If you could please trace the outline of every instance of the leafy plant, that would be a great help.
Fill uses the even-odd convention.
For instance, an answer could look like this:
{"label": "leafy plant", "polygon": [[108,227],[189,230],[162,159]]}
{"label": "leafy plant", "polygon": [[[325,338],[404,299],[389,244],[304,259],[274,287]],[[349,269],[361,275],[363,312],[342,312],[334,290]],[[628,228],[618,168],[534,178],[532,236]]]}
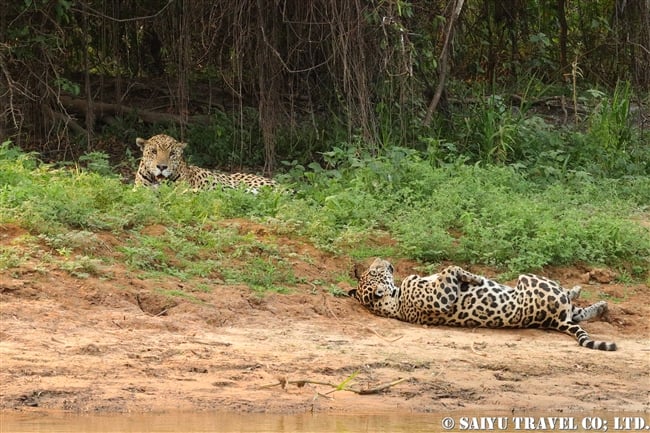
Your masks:
{"label": "leafy plant", "polygon": [[85,166],[88,171],[96,173],[102,176],[114,176],[115,174],[111,167],[109,163],[109,158],[107,154],[103,152],[89,152],[79,157],[79,162],[85,165]]}
{"label": "leafy plant", "polygon": [[6,270],[7,269],[17,268],[22,264],[26,262],[27,258],[23,253],[14,248],[2,246],[0,246],[0,269]]}
{"label": "leafy plant", "polygon": [[91,258],[87,256],[77,256],[73,258],[59,262],[60,268],[66,271],[76,278],[85,279],[92,275],[96,276],[100,274],[99,261],[96,259]]}

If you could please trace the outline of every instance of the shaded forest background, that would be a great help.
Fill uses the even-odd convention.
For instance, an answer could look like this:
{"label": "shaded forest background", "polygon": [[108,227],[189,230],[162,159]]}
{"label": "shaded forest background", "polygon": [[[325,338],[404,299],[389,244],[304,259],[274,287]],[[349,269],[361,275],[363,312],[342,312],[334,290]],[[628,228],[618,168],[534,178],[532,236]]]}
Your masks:
{"label": "shaded forest background", "polygon": [[[47,160],[73,160],[88,152],[104,151],[118,160],[131,153],[136,157],[135,138],[165,131],[190,143],[199,163],[222,168],[256,166],[271,174],[283,160],[303,163],[318,159],[341,143],[354,142],[373,153],[389,144],[426,150],[434,138],[448,135],[461,123],[470,124],[473,110],[494,110],[494,94],[508,111],[525,109],[552,112],[559,123],[575,123],[589,116],[589,107],[582,104],[584,92],[621,93],[642,113],[650,86],[650,0],[597,0],[588,2],[559,0],[463,1],[346,0],[136,1],[3,0],[0,9],[0,140],[10,140],[25,149],[36,150]],[[491,151],[494,160],[517,159],[511,142]],[[459,144],[449,151],[460,152],[472,150],[468,133],[466,150]],[[647,129],[646,119],[641,116],[638,124]]]}

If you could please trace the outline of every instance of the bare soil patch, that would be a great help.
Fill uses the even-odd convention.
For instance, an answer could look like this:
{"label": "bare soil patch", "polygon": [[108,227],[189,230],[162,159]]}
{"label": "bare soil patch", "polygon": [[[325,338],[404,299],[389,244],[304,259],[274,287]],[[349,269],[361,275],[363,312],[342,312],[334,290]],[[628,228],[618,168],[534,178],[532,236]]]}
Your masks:
{"label": "bare soil patch", "polygon": [[[354,265],[349,259],[330,256],[297,239],[280,239],[301,251],[293,269],[302,282],[288,294],[258,295],[246,287],[216,285],[209,293],[198,289],[193,281],[140,279],[120,265],[111,266],[110,277],[76,278],[45,263],[26,263],[0,273],[0,410],[54,409],[76,412],[119,412],[177,410],[223,410],[243,412],[429,412],[457,410],[649,411],[650,403],[650,290],[645,284],[598,283],[599,271],[586,268],[551,269],[544,274],[569,286],[580,284],[591,301],[600,297],[610,298],[610,311],[603,320],[584,323],[594,339],[617,342],[618,352],[602,352],[581,348],[570,336],[550,331],[467,329],[442,327],[428,328],[376,317],[349,298],[335,296],[308,283]],[[354,375],[350,385],[357,389],[373,388],[403,378],[403,382],[375,394],[360,395],[298,380],[339,384]],[[8,245],[23,232],[17,227],[0,228],[0,243]],[[395,274],[401,278],[413,271],[414,263],[398,260]],[[264,227],[238,221],[243,230],[253,230],[257,236],[265,236]],[[98,236],[110,249],[121,242],[110,234]],[[180,290],[192,296],[186,298],[162,294],[164,290]],[[473,269],[489,276],[490,269]]]}

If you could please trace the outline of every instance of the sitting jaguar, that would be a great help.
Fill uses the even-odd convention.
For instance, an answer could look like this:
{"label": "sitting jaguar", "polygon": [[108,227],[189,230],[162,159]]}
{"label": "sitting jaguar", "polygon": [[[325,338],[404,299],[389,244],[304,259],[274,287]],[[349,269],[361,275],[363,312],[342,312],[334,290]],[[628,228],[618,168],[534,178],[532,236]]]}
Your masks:
{"label": "sitting jaguar", "polygon": [[505,286],[484,277],[473,274],[457,266],[447,267],[437,274],[424,277],[412,275],[403,280],[400,286],[394,285],[394,267],[387,261],[377,258],[363,274],[357,277],[359,281],[356,289],[350,290],[348,294],[372,312],[378,315],[417,324],[499,328],[542,328],[558,330],[575,337],[580,345],[587,348],[608,351],[616,351],[616,344],[593,340],[577,323],[599,316],[608,310],[605,300],[584,308],[573,305],[571,301],[579,296],[580,287],[566,290],[557,283],[545,278],[529,274],[519,276],[516,287]]}
{"label": "sitting jaguar", "polygon": [[257,194],[261,187],[275,187],[276,183],[271,179],[253,174],[239,173],[230,174],[212,171],[195,166],[187,164],[182,154],[187,144],[176,140],[168,135],[160,134],[147,139],[137,138],[136,143],[142,151],[143,155],[135,177],[135,184],[153,187],[157,187],[161,182],[168,181],[172,182],[179,181],[186,181],[193,189],[211,189],[219,187],[237,188],[241,186],[245,187],[247,191]]}

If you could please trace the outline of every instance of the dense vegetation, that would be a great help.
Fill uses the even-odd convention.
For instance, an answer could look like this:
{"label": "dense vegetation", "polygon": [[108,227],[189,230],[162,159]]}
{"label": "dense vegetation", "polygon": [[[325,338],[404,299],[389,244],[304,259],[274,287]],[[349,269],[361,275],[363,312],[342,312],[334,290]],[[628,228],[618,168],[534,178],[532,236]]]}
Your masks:
{"label": "dense vegetation", "polygon": [[[583,263],[611,265],[620,269],[622,278],[645,278],[650,256],[650,232],[639,223],[647,217],[650,177],[632,177],[616,180],[595,178],[583,173],[567,177],[563,182],[538,182],[512,167],[468,165],[461,161],[439,164],[426,159],[417,151],[395,148],[380,157],[348,151],[326,155],[332,169],[314,167],[308,173],[296,165],[282,180],[298,192],[265,191],[257,197],[240,190],[188,192],[184,185],[164,186],[158,190],[134,189],[110,174],[106,161],[99,156],[83,168],[54,170],[5,143],[0,150],[0,222],[20,224],[36,236],[30,242],[43,242],[59,255],[84,268],[94,269],[93,256],[103,248],[94,233],[109,231],[128,237],[130,244],[121,248],[120,260],[141,271],[170,274],[184,279],[194,276],[246,282],[255,288],[280,289],[295,280],[286,259],[291,253],[286,245],[276,244],[274,236],[303,236],[322,249],[362,259],[376,255],[414,257],[434,266],[441,261],[489,264],[512,274],[525,270],[537,270],[544,266]],[[271,235],[261,240],[220,224],[224,219],[242,217],[256,219],[269,226]],[[2,251],[1,267],[11,267],[22,260],[10,246]],[[146,234],[143,227],[162,223],[169,228],[162,234]],[[385,242],[390,235],[398,242]],[[75,261],[67,259],[75,251]]]}
{"label": "dense vegetation", "polygon": [[[0,251],[0,268],[10,268],[36,254],[80,276],[97,271],[104,259],[96,249],[97,233],[111,231],[129,240],[119,251],[121,260],[141,272],[244,282],[254,288],[279,290],[295,282],[285,246],[252,238],[218,223],[226,218],[243,217],[262,220],[276,235],[297,234],[334,253],[364,258],[376,255],[406,256],[433,266],[443,260],[491,265],[511,274],[551,265],[602,264],[620,268],[622,278],[647,278],[650,265],[650,139],[648,135],[648,88],[650,84],[650,32],[648,3],[605,0],[586,2],[513,1],[311,1],[112,1],[25,0],[0,7],[0,191],[0,224],[16,223],[32,233],[21,253],[8,247]],[[164,186],[157,191],[133,190],[130,184],[139,154],[133,140],[163,132],[188,141],[191,162],[224,169],[254,167],[273,174],[296,194],[266,192],[256,197],[239,190],[186,193],[184,186]],[[146,235],[140,229],[157,223],[169,226],[164,235]],[[47,245],[54,253],[46,258],[38,245]]]}
{"label": "dense vegetation", "polygon": [[[127,150],[135,152],[134,139],[164,129],[191,143],[198,161],[210,166],[264,166],[268,172],[284,160],[307,164],[346,141],[373,152],[395,145],[423,150],[442,144],[447,152],[468,156],[470,161],[491,160],[506,164],[545,151],[543,158],[565,158],[574,148],[585,155],[616,150],[637,151],[634,139],[626,134],[628,123],[643,118],[650,78],[650,11],[646,1],[600,0],[587,2],[545,1],[384,0],[376,1],[318,0],[314,1],[224,0],[124,2],[120,1],[26,0],[4,4],[0,12],[0,138],[38,152],[47,160],[76,159],[87,151],[105,150],[117,164]],[[536,143],[512,128],[523,122],[528,131],[549,126],[525,121],[530,113],[544,116],[555,124],[582,129],[585,118],[593,118],[598,110],[612,122],[598,123],[605,128],[586,137],[553,136]],[[609,107],[599,103],[616,91],[618,96]]]}

